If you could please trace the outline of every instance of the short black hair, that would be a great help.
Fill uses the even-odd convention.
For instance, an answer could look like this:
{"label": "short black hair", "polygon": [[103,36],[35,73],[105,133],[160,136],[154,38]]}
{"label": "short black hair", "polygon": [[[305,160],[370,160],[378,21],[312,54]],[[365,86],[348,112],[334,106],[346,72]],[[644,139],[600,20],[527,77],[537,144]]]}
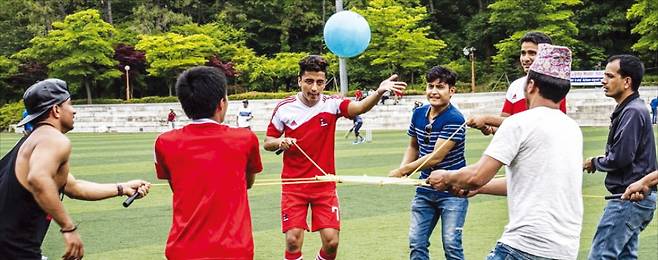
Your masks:
{"label": "short black hair", "polygon": [[541,32],[533,31],[529,32],[527,32],[519,41],[521,44],[525,42],[531,42],[538,45],[542,43],[551,44],[552,44],[552,39],[547,35]]}
{"label": "short black hair", "polygon": [[427,72],[426,77],[427,83],[430,83],[436,81],[437,79],[441,82],[447,83],[450,87],[454,87],[456,83],[457,78],[457,74],[453,71],[449,69],[442,66],[434,66]]}
{"label": "short black hair", "polygon": [[632,81],[632,88],[634,91],[638,90],[642,80],[645,69],[643,64],[641,60],[637,57],[633,55],[624,54],[620,55],[615,55],[610,57],[607,61],[609,63],[619,60],[619,69],[618,73],[623,77],[630,77]]}
{"label": "short black hair", "polygon": [[198,66],[189,69],[180,74],[176,83],[176,90],[178,99],[185,113],[189,118],[194,119],[208,118],[212,117],[220,100],[226,98],[226,78],[223,72],[214,67],[202,66]]}
{"label": "short black hair", "polygon": [[326,71],[328,66],[328,62],[321,56],[317,55],[309,55],[302,59],[299,63],[299,77],[301,77],[304,73],[308,71],[315,72],[324,72],[326,76]]}
{"label": "short black hair", "polygon": [[527,77],[527,80],[533,80],[535,85],[539,90],[539,94],[543,97],[549,99],[554,102],[557,103],[564,99],[570,89],[571,84],[569,80],[562,79],[546,75],[530,70]]}

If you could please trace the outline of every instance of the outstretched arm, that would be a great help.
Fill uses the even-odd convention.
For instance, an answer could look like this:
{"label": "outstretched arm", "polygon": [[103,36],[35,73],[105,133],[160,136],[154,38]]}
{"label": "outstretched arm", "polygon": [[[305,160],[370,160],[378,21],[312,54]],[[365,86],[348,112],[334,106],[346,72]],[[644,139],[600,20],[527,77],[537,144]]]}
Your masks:
{"label": "outstretched arm", "polygon": [[357,115],[362,114],[368,111],[378,103],[383,94],[387,91],[401,92],[405,89],[407,84],[405,82],[395,81],[398,76],[394,74],[387,79],[381,82],[379,88],[376,90],[374,95],[370,95],[362,100],[357,102],[351,102],[348,106],[348,113],[347,117],[353,117]]}
{"label": "outstretched arm", "polygon": [[[440,163],[454,146],[455,146],[456,142],[438,138],[436,143],[433,152],[426,155],[417,159],[413,160],[403,165],[399,168],[390,172],[389,176],[394,177],[399,177],[406,176],[410,174],[416,169],[420,166],[419,170],[423,170],[431,167]],[[416,138],[412,138],[413,144],[410,143],[409,147],[410,147],[415,144],[416,158],[417,156],[418,147],[417,143]]]}
{"label": "outstretched arm", "polygon": [[635,182],[628,186],[626,190],[622,196],[622,199],[626,200],[639,201],[644,199],[646,195],[650,192],[651,187],[658,185],[658,170],[645,176],[641,179]]}
{"label": "outstretched arm", "polygon": [[439,170],[433,171],[427,181],[437,190],[457,189],[466,190],[475,190],[481,188],[491,181],[497,172],[503,164],[499,161],[484,154],[476,164],[470,165],[455,171]]}
{"label": "outstretched arm", "polygon": [[123,183],[104,184],[75,179],[73,175],[69,173],[67,180],[67,184],[65,187],[64,193],[68,196],[75,199],[92,201],[96,200],[100,200],[123,195],[130,196],[137,192],[141,193],[138,198],[145,197],[150,188],[151,183],[141,180],[133,180]]}
{"label": "outstretched arm", "polygon": [[469,127],[476,128],[481,130],[487,126],[494,127],[499,127],[505,119],[506,117],[499,116],[493,115],[481,115],[479,116],[474,116],[470,118],[467,120],[467,124]]}

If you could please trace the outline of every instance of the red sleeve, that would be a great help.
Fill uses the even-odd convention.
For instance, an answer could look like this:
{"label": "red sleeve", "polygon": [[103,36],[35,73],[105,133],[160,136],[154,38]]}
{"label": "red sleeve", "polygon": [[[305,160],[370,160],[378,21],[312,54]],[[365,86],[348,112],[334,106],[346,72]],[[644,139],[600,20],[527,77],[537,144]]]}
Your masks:
{"label": "red sleeve", "polygon": [[506,99],[503,106],[502,111],[504,113],[511,114],[509,115],[513,114],[513,105],[510,101]]}
{"label": "red sleeve", "polygon": [[250,150],[248,156],[248,160],[246,172],[248,174],[253,174],[261,172],[263,168],[260,155],[260,150],[259,146],[258,139],[255,134],[251,133],[251,139],[252,141],[250,145]]}
{"label": "red sleeve", "polygon": [[560,103],[560,109],[563,113],[567,114],[566,103],[566,98],[564,98]]}
{"label": "red sleeve", "polygon": [[156,171],[156,175],[158,179],[170,179],[170,176],[168,171],[165,166],[164,161],[164,157],[162,154],[162,149],[163,144],[161,142],[159,138],[157,138],[155,143],[154,152],[155,165]]}
{"label": "red sleeve", "polygon": [[270,124],[269,124],[266,132],[266,136],[274,137],[278,138],[278,137],[282,136],[283,133],[278,130],[273,124],[271,121]]}
{"label": "red sleeve", "polygon": [[348,99],[343,99],[339,106],[339,111],[341,115],[341,116],[348,117],[349,119],[350,115],[348,113],[348,107],[351,101]]}

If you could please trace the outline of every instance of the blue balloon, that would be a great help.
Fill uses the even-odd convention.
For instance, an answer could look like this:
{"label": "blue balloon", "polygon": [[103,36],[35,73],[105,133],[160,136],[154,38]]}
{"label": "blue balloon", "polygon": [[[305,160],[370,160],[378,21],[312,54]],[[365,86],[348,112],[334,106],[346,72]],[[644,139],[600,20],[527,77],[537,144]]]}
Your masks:
{"label": "blue balloon", "polygon": [[371,32],[368,24],[364,17],[352,11],[341,11],[331,16],[325,24],[323,32],[325,42],[330,51],[339,57],[348,58],[356,56],[360,54],[368,47],[371,37]]}

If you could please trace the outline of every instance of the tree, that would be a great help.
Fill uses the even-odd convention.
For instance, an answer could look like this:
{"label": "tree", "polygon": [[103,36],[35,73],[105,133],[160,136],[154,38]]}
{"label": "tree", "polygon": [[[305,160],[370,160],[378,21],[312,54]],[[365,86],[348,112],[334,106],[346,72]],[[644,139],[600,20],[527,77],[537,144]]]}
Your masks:
{"label": "tree", "polygon": [[173,12],[166,8],[161,7],[157,5],[148,3],[141,4],[133,9],[132,17],[134,17],[133,21],[129,22],[130,26],[135,31],[145,34],[150,34],[168,32],[173,26],[186,24],[192,22],[191,18],[181,14]]}
{"label": "tree", "polygon": [[581,62],[581,67],[587,69],[605,66],[604,62],[607,56],[627,52],[639,37],[631,37],[630,31],[632,24],[625,16],[621,15],[627,11],[633,3],[629,1],[605,0],[583,0],[583,5],[575,10],[575,17],[579,30],[578,39],[583,42],[583,49],[577,49],[578,57]]}
{"label": "tree", "polygon": [[230,25],[222,22],[215,22],[203,25],[200,25],[192,23],[173,27],[171,32],[186,36],[198,34],[209,36],[213,40],[213,44],[217,50],[217,54],[221,60],[232,61],[239,58],[234,57],[245,51],[240,51],[240,49],[247,48],[245,42],[245,35],[243,30],[237,29]]}
{"label": "tree", "polygon": [[102,20],[98,11],[94,10],[86,10],[67,16],[63,22],[53,22],[53,29],[45,36],[37,36],[30,41],[32,46],[14,55],[22,59],[39,61],[48,64],[49,76],[61,78],[67,81],[74,87],[73,83],[78,82],[85,87],[88,104],[92,103],[92,85],[99,81],[120,77],[122,73],[116,68],[117,62],[113,59],[114,51],[111,44],[112,34],[116,33],[115,29],[109,24]]}
{"label": "tree", "polygon": [[16,89],[12,85],[7,82],[9,78],[16,74],[18,71],[18,63],[3,56],[0,56],[0,93],[2,98],[0,98],[0,104],[4,104],[17,96]]}
{"label": "tree", "polygon": [[[489,21],[490,25],[503,29],[503,31],[508,37],[499,41],[495,46],[498,52],[493,58],[495,70],[500,73],[504,72],[514,75],[519,75],[519,71],[518,66],[511,64],[518,64],[519,39],[528,31],[540,31],[545,33],[551,37],[554,44],[566,46],[570,47],[575,54],[575,47],[582,46],[582,42],[574,38],[578,35],[578,29],[573,20],[574,14],[571,8],[576,5],[580,4],[581,0],[562,0],[540,1],[510,0],[498,0],[488,6],[492,11],[491,16]],[[574,65],[578,65],[578,60],[574,60]]]}
{"label": "tree", "polygon": [[186,36],[174,33],[167,33],[162,35],[144,35],[136,46],[136,49],[145,52],[148,65],[147,70],[151,76],[158,77],[164,77],[167,82],[170,97],[172,94],[172,89],[173,81],[179,73],[191,67],[205,64],[208,58],[218,51],[213,39],[206,35],[201,34],[197,34]]}
{"label": "tree", "polygon": [[[136,79],[141,79],[141,76],[145,74],[146,70],[146,60],[144,52],[135,50],[135,47],[133,46],[122,44],[118,44],[115,49],[114,59],[119,62],[118,67],[119,70],[124,72],[122,77],[125,77],[125,66],[129,66],[131,70],[128,70],[128,79],[134,82],[141,82],[141,80],[137,81]],[[132,98],[135,86],[144,84],[134,84],[133,82],[130,95]]]}
{"label": "tree", "polygon": [[631,30],[632,33],[641,35],[641,38],[632,46],[633,50],[640,51],[658,51],[658,3],[654,0],[638,0],[637,3],[633,4],[627,13],[627,19],[640,19],[639,23]]}
{"label": "tree", "polygon": [[322,34],[323,19],[322,15],[322,1],[274,0],[243,0],[241,1],[226,1],[221,5],[219,17],[228,23],[245,30],[247,46],[253,49],[258,54],[271,56],[278,52],[313,51],[317,53],[323,51]]}
{"label": "tree", "polygon": [[364,69],[377,72],[370,74],[376,78],[365,79],[374,82],[393,73],[397,73],[403,76],[409,76],[413,79],[414,75],[418,72],[426,69],[429,62],[437,59],[438,52],[447,46],[442,40],[429,38],[429,27],[419,24],[428,17],[424,7],[410,7],[401,5],[391,0],[374,0],[369,2],[367,9],[352,9],[365,17],[371,27],[371,40],[368,49],[356,59],[360,62],[365,61]]}

